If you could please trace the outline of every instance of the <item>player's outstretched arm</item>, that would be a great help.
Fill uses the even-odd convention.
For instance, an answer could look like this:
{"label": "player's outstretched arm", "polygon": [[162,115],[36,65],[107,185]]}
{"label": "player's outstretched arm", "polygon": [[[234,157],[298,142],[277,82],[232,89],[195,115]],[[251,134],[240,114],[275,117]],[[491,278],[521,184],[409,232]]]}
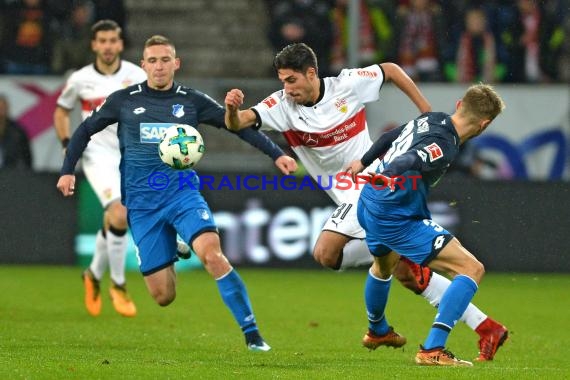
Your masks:
{"label": "player's outstretched arm", "polygon": [[246,128],[237,132],[231,131],[230,132],[236,135],[243,140],[272,158],[276,166],[283,174],[287,175],[293,173],[297,168],[296,160],[286,155],[284,151],[265,134],[255,128]]}
{"label": "player's outstretched arm", "polygon": [[389,62],[380,64],[384,72],[386,79],[391,81],[403,92],[408,96],[417,107],[421,113],[423,113],[431,111],[431,106],[428,100],[424,96],[413,81],[404,71],[401,67],[394,63]]}
{"label": "player's outstretched arm", "polygon": [[225,100],[225,123],[228,129],[235,131],[254,125],[256,121],[256,115],[251,109],[243,110],[238,109],[243,105],[244,95],[242,91],[238,89],[233,89],[227,92]]}

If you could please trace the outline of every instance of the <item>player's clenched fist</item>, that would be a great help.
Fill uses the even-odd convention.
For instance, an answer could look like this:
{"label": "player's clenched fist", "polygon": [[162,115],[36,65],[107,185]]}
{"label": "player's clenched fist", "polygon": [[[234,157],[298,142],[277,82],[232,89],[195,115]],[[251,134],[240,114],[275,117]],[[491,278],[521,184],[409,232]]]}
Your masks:
{"label": "player's clenched fist", "polygon": [[70,196],[74,194],[75,186],[75,176],[73,175],[62,175],[59,179],[57,185],[57,189],[65,196]]}
{"label": "player's clenched fist", "polygon": [[244,96],[243,92],[241,90],[237,89],[233,89],[229,91],[228,91],[226,95],[225,102],[226,108],[231,111],[235,111],[236,110],[243,104]]}

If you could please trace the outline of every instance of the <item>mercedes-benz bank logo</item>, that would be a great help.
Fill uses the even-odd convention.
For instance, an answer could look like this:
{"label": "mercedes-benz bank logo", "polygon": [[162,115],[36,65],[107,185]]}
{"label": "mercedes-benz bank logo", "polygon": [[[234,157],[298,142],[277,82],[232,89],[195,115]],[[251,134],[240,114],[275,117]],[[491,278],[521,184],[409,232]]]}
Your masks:
{"label": "mercedes-benz bank logo", "polygon": [[317,136],[310,133],[304,133],[302,137],[303,141],[306,146],[313,147],[318,145],[318,138]]}

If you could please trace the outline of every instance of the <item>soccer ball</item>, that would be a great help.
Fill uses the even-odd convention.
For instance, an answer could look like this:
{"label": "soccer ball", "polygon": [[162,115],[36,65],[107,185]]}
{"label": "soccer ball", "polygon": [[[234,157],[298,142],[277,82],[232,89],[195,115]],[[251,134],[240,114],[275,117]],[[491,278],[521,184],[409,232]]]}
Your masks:
{"label": "soccer ball", "polygon": [[173,125],[166,129],[162,137],[158,146],[159,156],[163,162],[172,168],[180,170],[189,169],[195,166],[201,158],[205,150],[205,146],[201,135],[195,128],[189,125],[181,124]]}

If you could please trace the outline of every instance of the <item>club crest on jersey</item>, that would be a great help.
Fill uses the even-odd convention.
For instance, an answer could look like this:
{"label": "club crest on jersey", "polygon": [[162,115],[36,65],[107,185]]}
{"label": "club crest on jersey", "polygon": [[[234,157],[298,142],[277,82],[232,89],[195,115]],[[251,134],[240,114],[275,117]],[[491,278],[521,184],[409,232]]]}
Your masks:
{"label": "club crest on jersey", "polygon": [[133,81],[130,79],[126,79],[122,81],[122,84],[121,82],[123,88],[125,88],[131,85]]}
{"label": "club crest on jersey", "polygon": [[343,113],[346,113],[348,109],[347,106],[347,100],[344,98],[340,99],[337,99],[335,103],[335,107],[338,108],[336,109]]}
{"label": "club crest on jersey", "polygon": [[111,199],[112,195],[112,189],[110,188],[105,188],[103,192],[103,195],[106,200],[107,200]]}
{"label": "club crest on jersey", "polygon": [[176,104],[172,106],[172,113],[174,117],[180,118],[185,115],[184,108],[184,106],[179,104]]}
{"label": "club crest on jersey", "polygon": [[198,209],[197,212],[202,220],[209,220],[210,216],[207,210],[203,209]]}
{"label": "club crest on jersey", "polygon": [[429,154],[430,162],[432,162],[444,156],[441,148],[435,143],[432,143],[424,148],[428,153]]}

